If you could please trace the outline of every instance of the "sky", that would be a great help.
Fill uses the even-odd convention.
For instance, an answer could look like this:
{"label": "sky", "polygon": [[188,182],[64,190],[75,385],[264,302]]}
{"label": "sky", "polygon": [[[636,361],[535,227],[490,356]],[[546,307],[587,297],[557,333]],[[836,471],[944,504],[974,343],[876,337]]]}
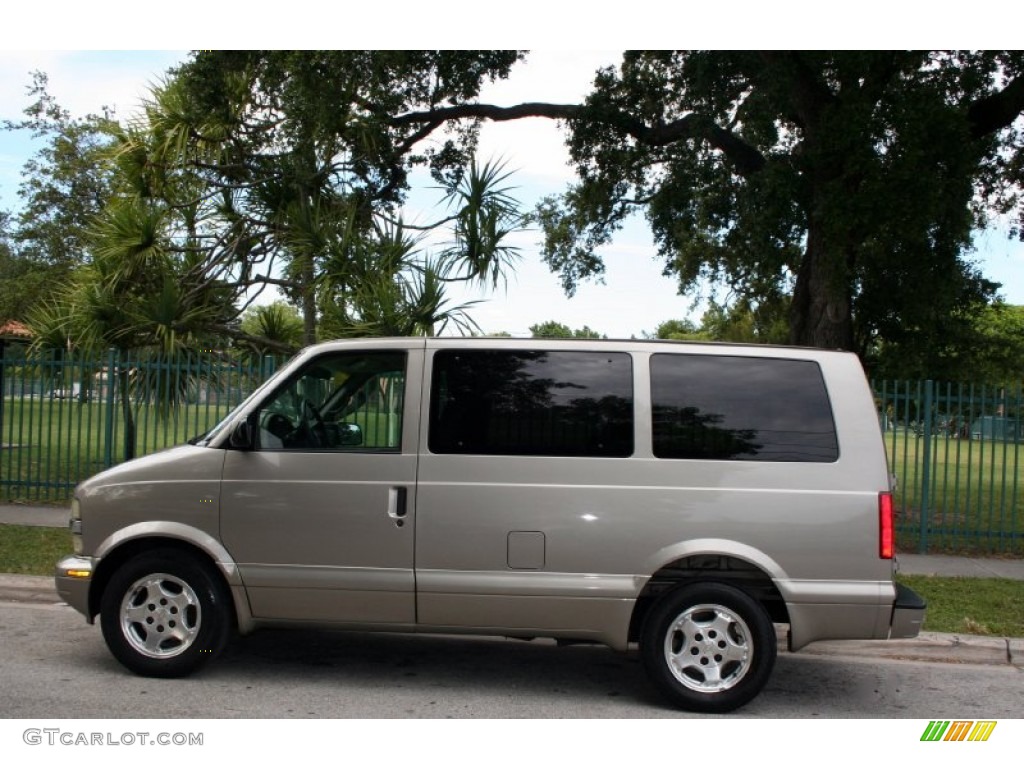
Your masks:
{"label": "sky", "polygon": [[[664,320],[688,317],[698,322],[704,304],[695,305],[694,296],[679,296],[674,278],[664,277],[647,224],[639,214],[600,252],[607,267],[603,282],[584,282],[572,298],[565,297],[557,277],[540,261],[538,231],[517,234],[510,242],[520,248],[521,259],[506,288],[491,292],[454,288],[450,293],[452,303],[479,300],[470,313],[485,333],[505,332],[527,337],[531,325],[553,319],[578,329],[584,325],[616,339],[651,333]],[[184,59],[185,49],[159,51],[0,51],[0,120],[17,120],[28,101],[26,91],[32,70],[48,73],[50,90],[60,104],[76,115],[97,112],[104,106],[114,107],[121,118],[131,115],[167,68]],[[481,133],[480,158],[502,160],[513,173],[509,183],[525,209],[542,197],[563,191],[574,178],[560,128],[551,120],[536,118],[497,124],[485,123]],[[508,79],[485,87],[480,100],[505,106],[526,101],[577,102],[587,93],[596,69],[618,61],[616,48],[597,50],[533,49],[524,64],[517,65]],[[976,258],[986,276],[1003,284],[1001,295],[1010,303],[1024,304],[1024,244],[1010,240],[998,229],[978,236]],[[26,135],[0,131],[0,209],[15,210],[18,205],[17,191],[22,165],[39,145]],[[413,223],[434,220],[444,213],[430,189],[420,188],[411,193],[404,217]]]}

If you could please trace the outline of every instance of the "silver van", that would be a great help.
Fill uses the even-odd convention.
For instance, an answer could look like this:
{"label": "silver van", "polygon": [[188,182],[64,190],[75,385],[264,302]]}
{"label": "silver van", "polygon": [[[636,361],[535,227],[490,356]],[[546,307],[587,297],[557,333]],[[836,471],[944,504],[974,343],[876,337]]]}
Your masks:
{"label": "silver van", "polygon": [[873,400],[858,359],[851,354],[798,348],[632,341],[405,338],[329,342],[305,349],[209,433],[191,443],[114,467],[78,485],[70,521],[76,553],[58,563],[56,579],[60,595],[91,622],[98,616],[108,648],[123,665],[139,674],[164,677],[187,675],[221,651],[232,632],[271,626],[557,638],[638,650],[652,683],[675,704],[691,710],[724,712],[745,704],[764,686],[776,658],[776,624],[788,625],[788,647],[794,651],[815,640],[914,637],[926,609],[918,595],[894,583],[892,507],[885,454]]}

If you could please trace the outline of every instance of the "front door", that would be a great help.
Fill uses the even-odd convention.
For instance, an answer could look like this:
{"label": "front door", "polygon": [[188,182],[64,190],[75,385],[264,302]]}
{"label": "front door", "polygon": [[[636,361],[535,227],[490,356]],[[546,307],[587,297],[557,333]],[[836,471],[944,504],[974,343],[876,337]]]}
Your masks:
{"label": "front door", "polygon": [[380,348],[327,352],[309,360],[261,403],[251,422],[258,427],[254,450],[227,450],[221,496],[221,539],[239,567],[253,614],[258,619],[317,621],[363,624],[411,624],[415,622],[414,552],[416,455],[419,396],[422,367],[422,350],[404,342],[382,342]]}

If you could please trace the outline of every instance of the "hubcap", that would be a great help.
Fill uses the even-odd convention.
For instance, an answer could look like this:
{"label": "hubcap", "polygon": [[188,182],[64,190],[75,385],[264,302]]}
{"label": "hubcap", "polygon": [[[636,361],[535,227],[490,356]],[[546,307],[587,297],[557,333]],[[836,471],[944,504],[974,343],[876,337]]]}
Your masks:
{"label": "hubcap", "polygon": [[146,657],[162,659],[176,656],[187,650],[195,640],[200,627],[201,615],[199,601],[195,592],[188,584],[177,577],[162,572],[146,576],[136,581],[126,593],[121,605],[121,625],[125,637],[135,650]]}
{"label": "hubcap", "polygon": [[749,670],[752,658],[750,631],[741,617],[722,605],[702,604],[691,607],[676,618],[667,631],[664,644],[665,659],[674,677],[687,688],[701,693],[714,693],[728,690],[740,682]]}

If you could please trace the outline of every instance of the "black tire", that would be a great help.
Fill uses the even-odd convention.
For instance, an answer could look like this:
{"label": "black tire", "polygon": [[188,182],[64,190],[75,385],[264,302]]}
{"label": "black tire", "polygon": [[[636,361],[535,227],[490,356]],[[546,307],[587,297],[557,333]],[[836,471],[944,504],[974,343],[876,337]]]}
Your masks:
{"label": "black tire", "polygon": [[655,604],[645,622],[640,641],[641,656],[648,676],[661,693],[677,706],[692,711],[718,713],[731,711],[749,702],[766,684],[775,662],[777,646],[773,624],[762,606],[741,590],[725,584],[703,583],[684,586],[668,593]]}
{"label": "black tire", "polygon": [[101,602],[101,629],[108,647],[117,660],[134,673],[145,676],[165,678],[187,676],[218,655],[226,644],[232,627],[230,598],[222,581],[212,568],[188,553],[178,550],[164,549],[140,554],[129,560],[114,573],[103,594]]}

